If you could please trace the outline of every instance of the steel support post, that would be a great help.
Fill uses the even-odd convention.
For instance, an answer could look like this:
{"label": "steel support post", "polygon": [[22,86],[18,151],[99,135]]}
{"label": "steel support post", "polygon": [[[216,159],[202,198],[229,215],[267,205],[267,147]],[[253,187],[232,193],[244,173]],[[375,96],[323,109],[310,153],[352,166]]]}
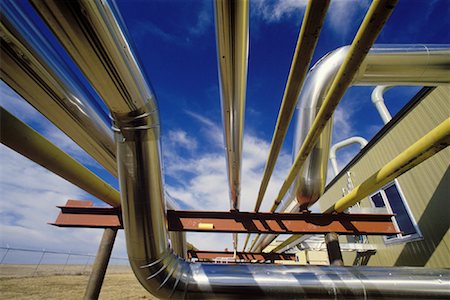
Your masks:
{"label": "steel support post", "polygon": [[98,299],[103,282],[106,271],[113,247],[114,243],[117,233],[117,228],[105,228],[99,248],[96,257],[89,280],[87,286],[84,297],[85,300]]}
{"label": "steel support post", "polygon": [[325,239],[327,250],[330,265],[338,266],[342,266],[344,265],[341,251],[339,243],[339,236],[335,233],[329,233],[325,235]]}

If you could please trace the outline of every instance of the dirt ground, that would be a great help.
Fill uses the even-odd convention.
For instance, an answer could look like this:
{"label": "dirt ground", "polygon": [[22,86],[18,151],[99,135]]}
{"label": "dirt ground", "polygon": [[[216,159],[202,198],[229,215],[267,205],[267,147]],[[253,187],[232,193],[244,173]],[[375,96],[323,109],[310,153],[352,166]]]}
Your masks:
{"label": "dirt ground", "polygon": [[[38,276],[16,276],[12,273],[8,278],[4,271],[0,279],[0,299],[4,300],[9,299],[26,299],[28,300],[53,299],[75,300],[82,299],[89,276],[88,274],[68,275],[48,275],[52,269],[41,268],[41,273],[35,274]],[[149,294],[137,281],[129,268],[124,267],[112,268],[107,272],[100,295],[100,299],[156,299]],[[10,271],[14,271],[12,266],[10,266]],[[21,274],[23,270],[19,270]]]}

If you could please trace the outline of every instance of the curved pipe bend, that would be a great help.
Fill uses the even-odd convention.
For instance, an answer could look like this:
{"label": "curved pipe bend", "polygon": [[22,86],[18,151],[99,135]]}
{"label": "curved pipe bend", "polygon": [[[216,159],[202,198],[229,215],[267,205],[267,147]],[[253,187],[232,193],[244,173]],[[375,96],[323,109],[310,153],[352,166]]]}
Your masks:
{"label": "curved pipe bend", "polygon": [[336,154],[337,150],[338,150],[353,144],[358,144],[360,145],[360,149],[364,148],[367,144],[368,143],[366,139],[362,137],[356,136],[346,139],[341,141],[333,145],[330,149],[330,151],[329,158],[332,165],[333,170],[336,176],[339,172],[339,167],[338,167]]}
{"label": "curved pipe bend", "polygon": [[391,114],[390,113],[385,104],[384,95],[384,93],[388,90],[392,88],[392,86],[388,86],[380,85],[382,86],[377,86],[373,91],[371,95],[371,99],[384,123],[385,124],[387,124],[392,118]]}

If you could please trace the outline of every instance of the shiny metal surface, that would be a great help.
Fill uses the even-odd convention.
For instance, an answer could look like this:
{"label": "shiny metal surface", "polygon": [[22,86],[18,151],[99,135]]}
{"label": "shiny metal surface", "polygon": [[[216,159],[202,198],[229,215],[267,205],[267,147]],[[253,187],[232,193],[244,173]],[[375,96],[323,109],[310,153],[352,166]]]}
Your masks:
{"label": "shiny metal surface", "polygon": [[[404,85],[419,85],[434,86],[444,84],[450,84],[450,45],[399,45],[395,46],[374,45],[366,57],[353,80],[353,85],[387,84]],[[296,123],[294,137],[294,143],[293,156],[297,154],[309,130],[338,70],[344,59],[348,50],[348,46],[338,49],[328,54],[318,62],[310,71],[298,100]],[[295,182],[297,200],[303,208],[310,206],[318,200],[325,187],[329,145],[331,140],[331,122],[329,122],[312,152],[302,168]]]}
{"label": "shiny metal surface", "polygon": [[40,112],[65,133],[112,174],[117,177],[115,157],[115,146],[109,118],[97,105],[93,97],[73,73],[61,57],[32,22],[27,18],[26,13],[22,8],[19,1],[0,1],[2,18],[0,27],[1,45],[1,79],[4,81]]}
{"label": "shiny metal surface", "polygon": [[222,116],[224,127],[224,136],[228,176],[230,192],[231,209],[239,210],[242,150],[244,123],[246,90],[248,57],[249,5],[248,1],[219,0],[214,2],[216,31],[217,51],[219,71],[219,76],[221,96]]}
{"label": "shiny metal surface", "polygon": [[337,151],[338,150],[353,144],[358,144],[360,145],[360,149],[364,148],[367,144],[368,142],[365,138],[357,136],[354,136],[341,141],[331,146],[330,151],[329,158],[335,175],[339,174],[339,167],[337,163],[336,153]]}
{"label": "shiny metal surface", "polygon": [[[450,270],[437,270],[386,268],[347,268],[264,265],[221,265],[189,263],[173,254],[168,239],[165,216],[165,209],[159,140],[159,120],[155,99],[150,95],[144,95],[133,103],[128,102],[126,98],[104,98],[111,110],[116,128],[117,156],[122,199],[122,206],[128,253],[131,265],[138,279],[147,290],[159,298],[218,299],[261,298],[292,298],[303,297],[322,299],[342,297],[358,299],[383,295],[384,291],[395,298],[449,298]],[[105,51],[122,46],[124,41],[115,44],[106,43],[110,39],[103,40],[99,28],[107,28],[117,41],[122,40],[121,29],[112,17],[111,8],[106,1],[91,1],[82,12],[79,8],[74,10],[73,2],[62,2],[56,2],[59,9],[66,5],[63,16],[69,19],[74,15],[84,21],[70,24],[75,27],[81,24],[96,33],[92,38],[100,38],[94,46]],[[124,64],[137,64],[133,56],[131,61],[123,60]],[[74,29],[69,26],[66,30],[80,33],[79,28]],[[138,80],[145,83],[144,78]]]}

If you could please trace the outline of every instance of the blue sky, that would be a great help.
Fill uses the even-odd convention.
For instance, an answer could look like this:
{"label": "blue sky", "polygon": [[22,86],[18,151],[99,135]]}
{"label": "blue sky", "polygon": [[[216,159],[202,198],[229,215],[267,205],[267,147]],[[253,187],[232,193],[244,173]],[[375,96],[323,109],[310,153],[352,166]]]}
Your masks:
{"label": "blue sky", "polygon": [[[136,52],[156,94],[160,110],[166,190],[185,208],[194,209],[228,210],[229,206],[221,119],[213,9],[212,1],[132,1],[118,0],[117,4],[134,43]],[[250,37],[241,201],[241,210],[253,209],[292,58],[305,7],[307,1],[250,1]],[[1,145],[0,189],[1,193],[1,230],[0,245],[94,252],[101,234],[99,230],[54,228],[45,223],[54,220],[58,212],[55,206],[63,204],[68,199],[93,199],[93,197]],[[450,44],[450,0],[434,1],[410,0],[399,2],[377,41],[382,44]],[[371,87],[352,87],[344,96],[335,115],[333,143],[357,134],[370,140],[383,124],[370,100]],[[341,46],[350,44],[369,6],[371,1],[335,0],[331,4],[313,59],[312,65],[325,54]],[[117,188],[117,181],[69,139],[3,83],[0,87],[2,105]],[[288,134],[262,206],[262,211],[270,207],[290,167],[292,142],[292,127]],[[226,247],[231,248],[231,234],[210,235],[190,234],[189,239],[200,248],[221,250]],[[421,87],[398,87],[386,92],[386,103],[393,116]],[[359,150],[356,146],[338,153],[340,166],[344,166]],[[125,255],[123,235],[119,235],[115,255]],[[48,31],[36,15],[34,20],[47,36]],[[55,39],[49,37],[50,42],[62,53]]]}

